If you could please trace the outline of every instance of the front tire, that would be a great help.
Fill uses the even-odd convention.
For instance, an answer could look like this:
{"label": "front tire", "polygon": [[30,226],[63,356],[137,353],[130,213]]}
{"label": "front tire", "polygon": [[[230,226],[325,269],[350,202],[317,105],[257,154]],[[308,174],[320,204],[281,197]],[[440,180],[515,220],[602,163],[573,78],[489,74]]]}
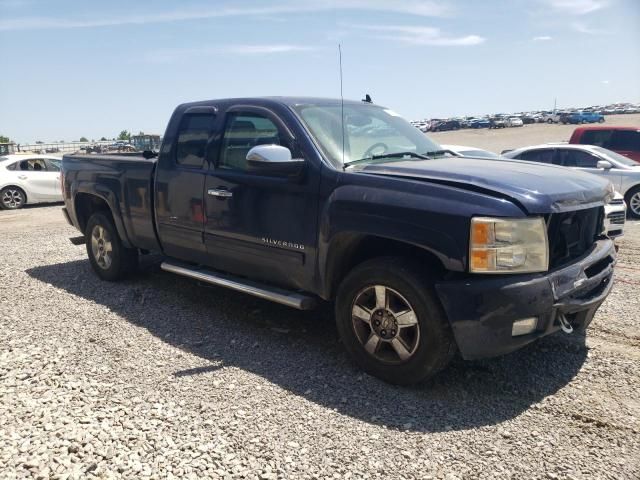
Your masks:
{"label": "front tire", "polygon": [[636,186],[629,191],[626,195],[626,202],[628,207],[629,217],[636,219],[640,219],[640,186]]}
{"label": "front tire", "polygon": [[455,342],[448,322],[430,283],[424,273],[406,259],[397,257],[385,257],[371,260],[363,263],[350,272],[340,285],[336,301],[336,314],[337,328],[343,345],[352,358],[364,371],[389,383],[404,385],[418,383],[438,373],[449,363],[455,351]]}
{"label": "front tire", "polygon": [[26,195],[24,191],[18,187],[9,186],[4,188],[0,192],[0,205],[2,209],[9,210],[14,210],[22,208],[26,203]]}
{"label": "front tire", "polygon": [[102,280],[113,281],[121,279],[137,269],[138,261],[138,253],[136,249],[127,248],[123,245],[113,222],[108,214],[99,212],[94,214],[89,218],[85,231],[85,238],[88,257],[94,271]]}

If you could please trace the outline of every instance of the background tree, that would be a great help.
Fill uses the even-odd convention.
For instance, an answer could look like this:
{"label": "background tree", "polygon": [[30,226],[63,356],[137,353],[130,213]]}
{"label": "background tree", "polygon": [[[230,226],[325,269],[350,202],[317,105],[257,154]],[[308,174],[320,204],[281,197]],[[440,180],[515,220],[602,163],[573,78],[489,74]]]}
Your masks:
{"label": "background tree", "polygon": [[83,136],[84,137],[81,137],[79,141],[82,142],[88,142],[88,139],[87,138]]}
{"label": "background tree", "polygon": [[40,140],[38,140],[34,143],[39,144],[44,144],[44,142]]}
{"label": "background tree", "polygon": [[131,136],[130,132],[129,132],[126,130],[122,130],[119,135],[118,138],[118,140],[124,140],[129,141]]}
{"label": "background tree", "polygon": [[1,135],[0,136],[0,143],[10,143],[11,141],[8,137]]}
{"label": "background tree", "polygon": [[100,138],[100,141],[107,141],[107,137],[106,139],[104,136]]}

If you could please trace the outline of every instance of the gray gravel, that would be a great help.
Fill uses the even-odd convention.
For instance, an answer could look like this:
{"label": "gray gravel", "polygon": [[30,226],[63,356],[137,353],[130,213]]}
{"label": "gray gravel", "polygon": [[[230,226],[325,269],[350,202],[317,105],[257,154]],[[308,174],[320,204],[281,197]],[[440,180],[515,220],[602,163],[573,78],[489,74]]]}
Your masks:
{"label": "gray gravel", "polygon": [[67,239],[78,234],[63,222],[58,205],[0,213],[0,475],[4,478],[367,478],[488,478],[615,479],[640,477],[640,401],[638,397],[640,354],[640,296],[640,223],[630,224],[622,248],[615,289],[596,318],[586,338],[559,334],[503,358],[474,362],[455,360],[452,366],[430,383],[409,389],[390,386],[359,372],[341,351],[329,310],[302,313],[222,289],[202,287],[195,282],[159,271],[156,259],[149,258],[136,278],[118,284],[102,283],[92,274],[83,247],[72,246]]}

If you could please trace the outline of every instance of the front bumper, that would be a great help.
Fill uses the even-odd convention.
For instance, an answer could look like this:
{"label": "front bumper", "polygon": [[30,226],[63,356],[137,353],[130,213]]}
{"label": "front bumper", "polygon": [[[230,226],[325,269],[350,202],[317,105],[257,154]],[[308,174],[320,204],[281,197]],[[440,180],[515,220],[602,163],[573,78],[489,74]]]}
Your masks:
{"label": "front bumper", "polygon": [[[597,310],[611,290],[616,255],[613,241],[604,239],[597,241],[585,255],[571,264],[546,274],[537,274],[498,276],[469,276],[461,280],[444,281],[436,284],[436,289],[452,328],[459,349],[464,359],[473,359],[496,356],[516,350],[539,338],[555,332],[561,328],[559,318],[563,313],[575,329],[585,329],[592,320]],[[513,321],[536,316],[538,321],[536,330],[530,334],[512,337]]]}

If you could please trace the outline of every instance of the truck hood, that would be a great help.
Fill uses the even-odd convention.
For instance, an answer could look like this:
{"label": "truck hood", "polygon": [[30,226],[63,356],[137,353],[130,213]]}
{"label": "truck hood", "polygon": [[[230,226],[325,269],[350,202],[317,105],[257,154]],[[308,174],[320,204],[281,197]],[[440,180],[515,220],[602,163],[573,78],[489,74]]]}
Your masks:
{"label": "truck hood", "polygon": [[594,175],[561,167],[514,160],[492,160],[469,158],[447,158],[415,161],[410,160],[369,165],[363,167],[360,171],[369,174],[394,176],[450,185],[460,188],[483,192],[511,200],[530,214],[542,214],[560,212],[602,206],[614,192],[610,182]]}

